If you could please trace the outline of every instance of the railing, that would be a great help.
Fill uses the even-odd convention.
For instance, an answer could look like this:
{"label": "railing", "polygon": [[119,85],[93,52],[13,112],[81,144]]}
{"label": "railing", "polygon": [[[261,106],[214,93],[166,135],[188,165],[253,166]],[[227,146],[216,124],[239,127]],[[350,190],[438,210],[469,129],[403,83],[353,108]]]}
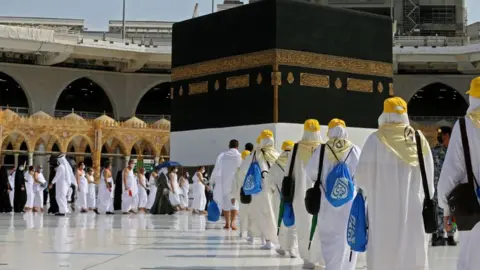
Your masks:
{"label": "railing", "polygon": [[435,36],[394,36],[394,46],[404,46],[408,47],[419,46],[419,47],[426,46],[461,46],[465,45],[470,44],[470,37],[457,37]]}
{"label": "railing", "polygon": [[440,121],[444,121],[453,123],[460,118],[462,117],[460,116],[409,116],[410,120],[417,122],[426,122],[435,123]]}
{"label": "railing", "polygon": [[[94,112],[78,111],[74,111],[74,113],[86,119],[94,119],[99,117],[105,114],[108,116],[113,118],[113,115],[110,113]],[[71,113],[72,113],[72,111],[66,110],[55,110],[54,115],[56,117],[63,117]]]}
{"label": "railing", "polygon": [[[137,114],[139,115],[134,115],[138,118],[142,120],[147,123],[153,123],[159,120],[164,119],[168,120],[169,121],[171,120],[171,116],[169,115],[162,115],[144,114]],[[129,118],[125,119],[123,120],[129,120],[127,119]]]}
{"label": "railing", "polygon": [[21,116],[28,116],[29,114],[29,108],[23,107],[18,107],[4,106],[0,106],[1,109],[3,110],[8,109],[12,111]]}

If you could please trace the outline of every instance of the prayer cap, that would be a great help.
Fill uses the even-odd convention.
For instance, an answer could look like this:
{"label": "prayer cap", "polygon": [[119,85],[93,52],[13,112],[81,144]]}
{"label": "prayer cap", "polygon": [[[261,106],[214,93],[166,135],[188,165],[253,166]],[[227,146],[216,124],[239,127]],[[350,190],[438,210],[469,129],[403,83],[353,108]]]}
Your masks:
{"label": "prayer cap", "polygon": [[335,127],[340,126],[345,128],[346,126],[346,125],[345,121],[337,118],[335,118],[331,120],[328,125],[328,128],[331,129]]}
{"label": "prayer cap", "polygon": [[466,93],[468,94],[472,97],[476,98],[480,98],[480,77],[475,77],[471,82],[469,91]]}
{"label": "prayer cap", "polygon": [[291,151],[293,148],[295,143],[294,142],[290,140],[287,140],[283,142],[282,147],[281,147],[283,151]]}
{"label": "prayer cap", "polygon": [[304,125],[304,129],[305,131],[316,132],[320,131],[320,125],[318,121],[319,120],[313,119],[309,119],[305,121]]}
{"label": "prayer cap", "polygon": [[393,97],[385,100],[384,105],[384,111],[382,112],[386,113],[403,114],[407,113],[407,104],[402,98],[398,97]]}
{"label": "prayer cap", "polygon": [[251,152],[247,150],[244,150],[241,154],[241,156],[243,160],[248,156],[252,153]]}

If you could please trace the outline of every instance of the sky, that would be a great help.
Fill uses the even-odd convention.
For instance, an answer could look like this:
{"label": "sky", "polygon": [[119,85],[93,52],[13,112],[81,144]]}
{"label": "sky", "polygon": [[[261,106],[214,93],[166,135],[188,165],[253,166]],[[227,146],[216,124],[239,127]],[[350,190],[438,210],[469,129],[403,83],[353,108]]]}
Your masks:
{"label": "sky", "polygon": [[[72,18],[85,19],[85,23],[88,30],[107,30],[108,26],[108,20],[122,19],[122,0],[1,0],[0,16],[41,17],[64,18]],[[211,12],[212,0],[126,0],[126,16],[127,20],[147,20],[170,21],[180,21],[192,17],[195,3],[199,3],[199,15],[204,15]],[[468,20],[469,24],[475,22],[480,21],[480,0],[465,0],[468,11]],[[215,5],[223,2],[223,0],[215,0]]]}

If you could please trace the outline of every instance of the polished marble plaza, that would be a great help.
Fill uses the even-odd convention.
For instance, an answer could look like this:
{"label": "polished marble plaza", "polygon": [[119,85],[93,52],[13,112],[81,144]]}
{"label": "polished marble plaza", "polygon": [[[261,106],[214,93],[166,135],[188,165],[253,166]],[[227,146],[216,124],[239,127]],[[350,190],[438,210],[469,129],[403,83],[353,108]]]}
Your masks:
{"label": "polished marble plaza", "polygon": [[[75,214],[65,217],[57,217],[45,214],[28,213],[24,214],[0,214],[0,269],[96,269],[100,270],[117,269],[219,269],[225,270],[242,269],[262,270],[279,269],[301,269],[300,259],[279,258],[274,251],[259,250],[260,243],[252,245],[238,238],[238,233],[221,229],[222,224],[209,224],[205,217],[183,212],[172,216],[130,215],[97,216],[93,213],[85,214]],[[458,248],[441,247],[430,249],[430,270],[454,270]],[[366,269],[364,259],[360,258],[358,269]]]}

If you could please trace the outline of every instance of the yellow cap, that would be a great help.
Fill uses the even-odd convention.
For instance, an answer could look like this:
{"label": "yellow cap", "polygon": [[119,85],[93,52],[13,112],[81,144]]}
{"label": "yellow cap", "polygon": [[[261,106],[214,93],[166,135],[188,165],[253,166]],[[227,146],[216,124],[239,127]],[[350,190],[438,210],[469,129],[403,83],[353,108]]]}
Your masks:
{"label": "yellow cap", "polygon": [[263,130],[260,134],[256,141],[258,145],[259,144],[260,144],[262,140],[269,138],[273,138],[273,132],[270,130]]}
{"label": "yellow cap", "polygon": [[337,118],[335,118],[331,120],[328,125],[328,128],[331,129],[338,126],[346,127],[346,125],[345,121]]}
{"label": "yellow cap", "polygon": [[320,131],[320,126],[319,122],[315,119],[309,119],[305,121],[304,126],[304,130],[306,131],[315,132]]}
{"label": "yellow cap", "polygon": [[283,151],[285,151],[290,150],[290,152],[293,148],[295,143],[294,142],[290,140],[287,140],[283,142],[282,147],[281,147]]}
{"label": "yellow cap", "polygon": [[251,152],[247,150],[244,150],[241,154],[241,156],[243,160],[248,156],[252,153]]}
{"label": "yellow cap", "polygon": [[469,91],[466,93],[475,98],[480,98],[480,77],[475,77],[471,82]]}
{"label": "yellow cap", "polygon": [[393,98],[389,98],[384,101],[384,113],[389,113],[402,114],[407,113],[407,104],[402,98],[398,97],[391,97]]}

